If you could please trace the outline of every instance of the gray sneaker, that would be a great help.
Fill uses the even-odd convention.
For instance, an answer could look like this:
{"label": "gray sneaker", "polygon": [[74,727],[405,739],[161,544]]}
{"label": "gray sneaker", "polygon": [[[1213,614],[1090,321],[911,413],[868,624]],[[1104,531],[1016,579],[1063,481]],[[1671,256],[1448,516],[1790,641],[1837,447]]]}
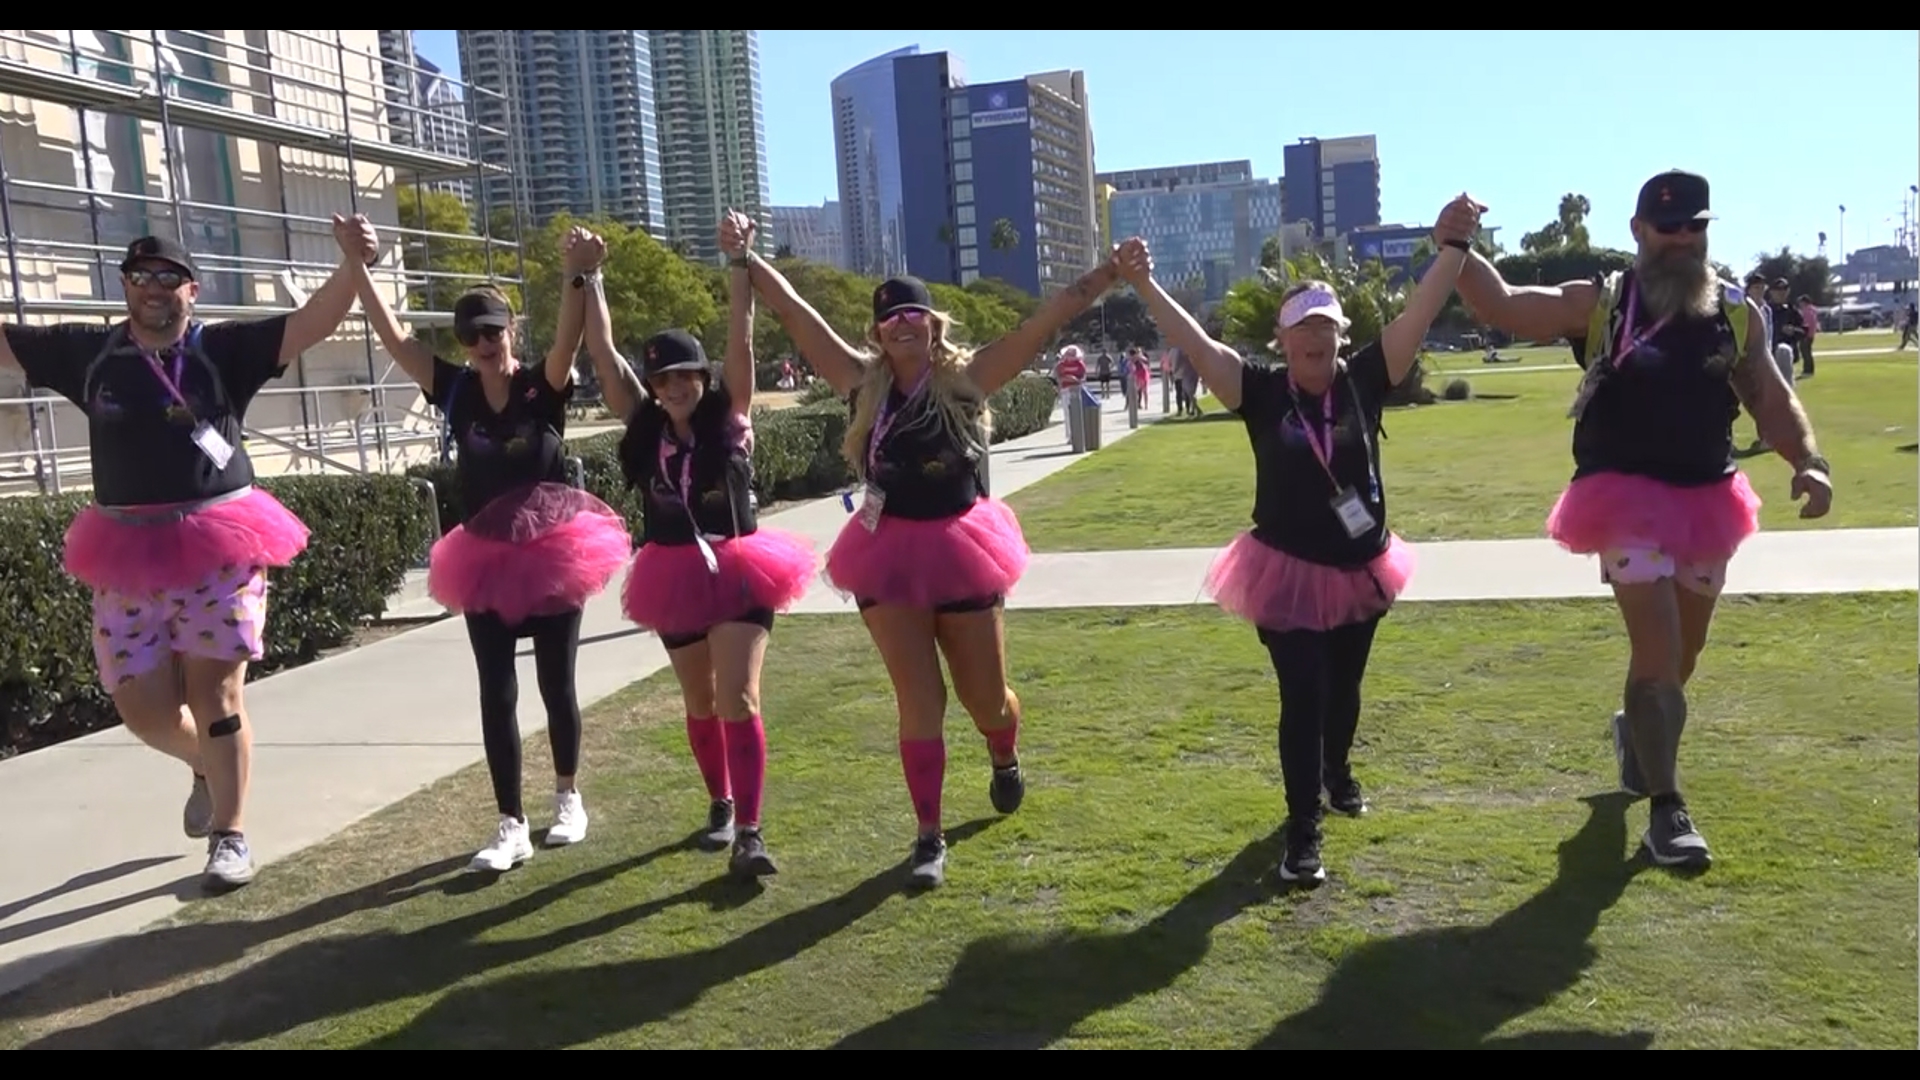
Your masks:
{"label": "gray sneaker", "polygon": [[736,831],[735,827],[734,806],[731,800],[721,799],[710,802],[708,819],[700,838],[700,845],[708,851],[725,851],[734,844]]}
{"label": "gray sneaker", "polygon": [[1611,723],[1611,734],[1618,771],[1620,791],[1637,797],[1645,797],[1648,793],[1625,728],[1625,715],[1622,710],[1614,714]]}
{"label": "gray sneaker", "polygon": [[243,835],[236,831],[212,834],[209,839],[209,856],[204,873],[210,885],[233,887],[243,886],[253,879],[255,871],[249,848]]}
{"label": "gray sneaker", "polygon": [[947,848],[943,835],[936,834],[916,838],[909,861],[909,886],[918,889],[934,888],[944,884],[944,871],[946,862]]}
{"label": "gray sneaker", "polygon": [[1650,810],[1649,827],[1642,841],[1651,859],[1658,865],[1702,870],[1711,864],[1711,858],[1707,843],[1695,827],[1683,802],[1676,802],[1670,805],[1655,806]]}
{"label": "gray sneaker", "polygon": [[210,834],[213,815],[213,804],[206,777],[195,773],[191,790],[183,811],[183,828],[186,836],[195,839],[205,838]]}

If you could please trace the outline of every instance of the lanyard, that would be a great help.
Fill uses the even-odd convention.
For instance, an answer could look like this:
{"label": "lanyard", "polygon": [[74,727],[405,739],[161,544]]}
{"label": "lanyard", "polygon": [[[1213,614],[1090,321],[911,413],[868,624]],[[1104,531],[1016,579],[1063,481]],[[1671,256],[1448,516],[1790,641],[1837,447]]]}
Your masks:
{"label": "lanyard", "polygon": [[1633,290],[1629,295],[1625,315],[1625,320],[1620,333],[1620,344],[1614,357],[1614,367],[1618,368],[1629,354],[1652,339],[1671,320],[1671,315],[1662,318],[1644,332],[1634,336],[1628,341],[1628,335],[1632,333],[1637,314],[1637,301],[1640,289],[1636,280]]}
{"label": "lanyard", "polygon": [[[881,402],[869,442],[868,455],[868,475],[872,475],[877,470],[879,449],[897,416],[889,397]],[[921,375],[905,396],[902,406],[902,411],[924,390],[932,374],[932,369],[930,365]]]}
{"label": "lanyard", "polygon": [[171,374],[163,366],[154,352],[142,350],[141,355],[149,365],[153,372],[179,406],[191,413],[191,406],[185,398],[180,388],[184,373],[184,355],[177,347],[174,351]]}
{"label": "lanyard", "polygon": [[1312,452],[1330,479],[1338,485],[1338,481],[1331,469],[1334,445],[1333,431],[1334,425],[1334,411],[1333,398],[1336,387],[1331,383],[1321,397],[1323,428],[1318,432],[1299,410],[1300,389],[1289,376],[1289,386],[1293,393],[1295,404],[1294,414],[1299,420]]}
{"label": "lanyard", "polygon": [[[693,459],[693,447],[689,445],[682,449],[679,488],[679,495],[682,506],[691,514],[691,470]],[[664,477],[669,476],[670,448],[679,445],[673,438],[669,430],[663,430],[658,451],[658,466],[660,474]]]}

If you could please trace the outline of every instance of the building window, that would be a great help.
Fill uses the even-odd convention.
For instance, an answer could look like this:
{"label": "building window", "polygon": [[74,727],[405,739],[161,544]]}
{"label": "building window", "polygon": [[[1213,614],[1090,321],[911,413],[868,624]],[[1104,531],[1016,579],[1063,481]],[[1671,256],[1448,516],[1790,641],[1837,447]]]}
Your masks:
{"label": "building window", "polygon": [[978,257],[976,248],[967,247],[960,250],[960,265],[964,268],[971,268],[977,266]]}
{"label": "building window", "polygon": [[972,163],[963,161],[954,163],[954,180],[964,182],[971,181],[973,177]]}
{"label": "building window", "polygon": [[966,139],[970,134],[970,116],[960,116],[952,120],[952,136],[957,139]]}
{"label": "building window", "polygon": [[969,183],[957,183],[955,190],[955,200],[957,204],[968,204],[974,201],[973,185]]}
{"label": "building window", "polygon": [[952,145],[954,160],[959,161],[971,160],[971,140],[962,138],[955,141]]}
{"label": "building window", "polygon": [[976,224],[976,209],[971,203],[957,207],[957,224],[963,226],[971,226]]}
{"label": "building window", "polygon": [[961,284],[963,287],[971,284],[979,278],[978,271],[973,269],[964,269],[961,274]]}
{"label": "building window", "polygon": [[963,248],[977,246],[977,228],[970,226],[958,228],[958,242]]}

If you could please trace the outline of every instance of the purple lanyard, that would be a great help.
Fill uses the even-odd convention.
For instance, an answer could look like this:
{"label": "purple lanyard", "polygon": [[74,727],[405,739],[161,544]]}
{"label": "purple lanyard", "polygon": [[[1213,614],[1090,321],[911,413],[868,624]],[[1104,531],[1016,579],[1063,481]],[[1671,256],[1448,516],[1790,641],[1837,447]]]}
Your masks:
{"label": "purple lanyard", "polygon": [[[869,443],[868,456],[868,476],[872,475],[877,469],[879,448],[898,415],[892,408],[890,397],[882,401]],[[930,365],[918,379],[903,401],[902,411],[924,390],[932,374],[932,369]]]}
{"label": "purple lanyard", "polygon": [[1628,335],[1632,333],[1637,314],[1637,302],[1639,287],[1636,281],[1633,291],[1629,295],[1625,316],[1612,366],[1618,368],[1629,354],[1652,339],[1671,319],[1670,315],[1662,318],[1644,332],[1634,336],[1628,341]]}
{"label": "purple lanyard", "polygon": [[[679,493],[682,506],[691,514],[691,473],[693,446],[686,446],[681,455]],[[677,445],[669,432],[663,430],[658,453],[658,466],[660,474],[664,477],[669,475],[670,448]]]}
{"label": "purple lanyard", "polygon": [[154,352],[142,350],[141,356],[145,359],[156,376],[179,406],[191,412],[191,407],[185,398],[180,388],[184,373],[184,356],[177,347],[174,351],[171,376]]}
{"label": "purple lanyard", "polygon": [[1322,396],[1323,431],[1316,431],[1314,425],[1308,423],[1298,407],[1301,391],[1289,376],[1289,386],[1295,397],[1295,414],[1300,420],[1302,428],[1314,456],[1322,465],[1329,478],[1338,482],[1331,469],[1334,445],[1333,431],[1334,423],[1333,395],[1336,388],[1331,384]]}

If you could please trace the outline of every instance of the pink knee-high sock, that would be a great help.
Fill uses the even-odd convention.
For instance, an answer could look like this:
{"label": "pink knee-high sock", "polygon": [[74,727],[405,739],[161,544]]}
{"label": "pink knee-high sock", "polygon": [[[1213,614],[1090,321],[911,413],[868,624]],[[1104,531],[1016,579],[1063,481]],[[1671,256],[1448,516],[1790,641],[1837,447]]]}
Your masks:
{"label": "pink knee-high sock", "polygon": [[914,740],[902,738],[900,742],[900,752],[909,794],[914,806],[921,834],[939,831],[941,823],[941,804],[946,758],[944,738]]}
{"label": "pink knee-high sock", "polygon": [[1017,744],[1019,723],[1017,718],[1005,728],[983,732],[992,760],[997,765],[1011,763],[1017,759]]}
{"label": "pink knee-high sock", "polygon": [[720,720],[716,717],[701,718],[688,715],[686,722],[690,747],[711,798],[716,800],[731,798],[726,737]]}
{"label": "pink knee-high sock", "polygon": [[736,799],[736,821],[743,826],[755,827],[759,826],[766,765],[766,738],[761,716],[756,713],[742,721],[723,721],[727,769]]}

